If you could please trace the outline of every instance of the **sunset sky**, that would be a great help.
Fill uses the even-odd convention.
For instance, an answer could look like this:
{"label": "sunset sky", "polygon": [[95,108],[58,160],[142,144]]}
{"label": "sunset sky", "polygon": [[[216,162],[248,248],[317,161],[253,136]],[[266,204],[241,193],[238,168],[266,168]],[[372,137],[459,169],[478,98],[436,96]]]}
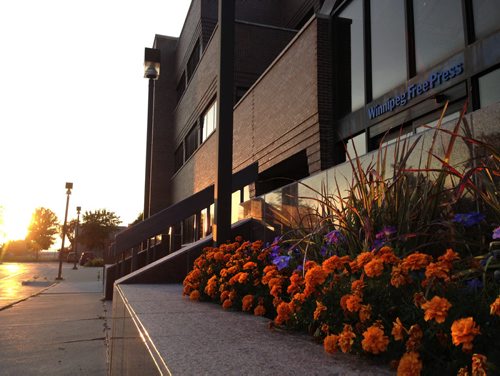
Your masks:
{"label": "sunset sky", "polygon": [[125,224],[132,222],[142,210],[143,202],[148,83],[143,76],[144,48],[152,46],[155,34],[179,36],[191,0],[154,0],[146,2],[135,0],[89,0],[85,1],[65,0],[18,0],[0,2],[0,44],[2,52],[0,62],[0,244],[9,239],[24,238],[33,210],[39,206],[53,210],[62,223],[66,200],[65,182],[69,181],[75,183],[69,206],[69,219],[76,218],[76,206],[81,206],[83,211],[104,208],[117,213]]}

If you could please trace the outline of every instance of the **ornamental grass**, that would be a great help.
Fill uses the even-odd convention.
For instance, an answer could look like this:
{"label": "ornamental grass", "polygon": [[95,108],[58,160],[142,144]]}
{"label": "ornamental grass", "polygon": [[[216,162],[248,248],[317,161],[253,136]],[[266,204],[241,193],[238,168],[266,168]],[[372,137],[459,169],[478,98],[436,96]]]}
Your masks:
{"label": "ornamental grass", "polygon": [[[410,154],[417,148],[417,144],[398,143],[390,177],[383,149],[377,153],[377,163],[363,167],[357,157],[350,161],[354,174],[354,180],[347,191],[333,194],[320,193],[319,206],[310,227],[296,228],[278,237],[270,245],[259,241],[251,242],[238,238],[232,243],[205,249],[184,281],[184,294],[195,300],[217,302],[225,309],[240,310],[269,318],[275,326],[309,333],[333,357],[337,352],[361,354],[390,364],[401,375],[473,375],[500,374],[500,279],[499,246],[494,241],[500,238],[500,209],[498,193],[499,153],[496,147],[471,137],[465,119],[461,117],[452,131],[438,128],[434,134],[444,133],[448,140],[443,157],[434,151],[435,136],[424,168],[407,166]],[[468,146],[475,157],[464,162],[460,171],[451,161],[454,145],[459,141]],[[460,123],[464,125],[463,133],[459,132]]]}

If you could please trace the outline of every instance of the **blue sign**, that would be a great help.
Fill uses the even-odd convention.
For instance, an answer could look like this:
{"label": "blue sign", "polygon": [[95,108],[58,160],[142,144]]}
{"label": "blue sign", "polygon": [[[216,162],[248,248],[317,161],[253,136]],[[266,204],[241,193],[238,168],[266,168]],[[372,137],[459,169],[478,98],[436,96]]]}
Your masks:
{"label": "blue sign", "polygon": [[383,103],[368,108],[368,116],[370,120],[382,115],[385,113],[390,112],[401,106],[404,106],[411,100],[442,84],[447,81],[456,77],[464,73],[464,66],[463,61],[445,70],[433,72],[425,81],[408,86],[407,90],[396,96],[390,98]]}

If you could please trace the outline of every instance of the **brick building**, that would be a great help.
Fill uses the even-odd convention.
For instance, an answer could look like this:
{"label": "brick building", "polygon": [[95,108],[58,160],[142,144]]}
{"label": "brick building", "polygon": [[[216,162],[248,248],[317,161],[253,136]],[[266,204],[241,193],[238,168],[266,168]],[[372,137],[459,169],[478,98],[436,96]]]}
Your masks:
{"label": "brick building", "polygon": [[[362,154],[378,148],[382,137],[388,142],[400,135],[410,135],[423,131],[422,124],[431,124],[440,117],[444,104],[448,103],[447,119],[456,117],[468,97],[468,112],[495,105],[500,99],[500,9],[494,0],[397,1],[383,0],[281,0],[275,1],[235,0],[233,174],[255,165],[259,175],[244,178],[233,194],[233,219],[237,218],[238,204],[249,199],[334,166],[346,160],[346,152]],[[156,35],[152,52],[159,54],[160,75],[156,81],[151,78],[144,213],[147,218],[213,185],[216,179],[217,87],[219,40],[217,0],[193,0],[179,38]],[[214,205],[203,208],[172,226],[169,232],[177,247],[210,233]]]}

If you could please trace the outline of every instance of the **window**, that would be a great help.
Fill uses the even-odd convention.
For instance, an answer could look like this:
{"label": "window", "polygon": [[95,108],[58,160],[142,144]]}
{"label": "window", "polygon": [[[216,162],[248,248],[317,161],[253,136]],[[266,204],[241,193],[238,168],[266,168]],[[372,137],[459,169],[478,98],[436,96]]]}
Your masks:
{"label": "window", "polygon": [[483,108],[487,106],[500,100],[500,68],[499,68],[482,76],[478,78],[479,88],[479,95],[480,107]]}
{"label": "window", "polygon": [[185,144],[181,143],[174,153],[174,172],[178,171],[182,166],[184,161],[184,145]]}
{"label": "window", "polygon": [[177,95],[177,101],[179,101],[183,94],[186,88],[186,85],[185,74],[183,73],[179,82],[176,89]]}
{"label": "window", "polygon": [[476,39],[480,39],[486,37],[492,32],[500,29],[500,8],[498,0],[475,0],[472,2],[473,8],[473,12],[475,29],[475,33]]}
{"label": "window", "polygon": [[372,82],[373,98],[377,98],[406,80],[406,43],[405,38],[406,34],[404,1],[384,0],[372,1],[371,12],[371,29],[372,71]]}
{"label": "window", "polygon": [[363,11],[362,0],[355,0],[338,15],[343,18],[349,19],[352,21],[351,26],[351,111],[357,110],[365,104],[364,57],[363,15]]}
{"label": "window", "polygon": [[187,70],[186,68],[187,74],[187,80],[188,82],[191,78],[200,59],[201,52],[200,48],[200,44],[199,40],[196,42],[187,64]]}
{"label": "window", "polygon": [[214,101],[210,106],[208,110],[203,114],[201,128],[202,128],[201,137],[201,142],[203,142],[212,134],[216,127],[216,123],[217,119],[216,114],[217,101]]}
{"label": "window", "polygon": [[442,0],[438,1],[420,0],[414,0],[413,5],[414,17],[416,68],[418,73],[422,72],[434,65],[448,56],[452,53],[464,47],[464,35],[461,0]]}
{"label": "window", "polygon": [[186,160],[195,152],[198,147],[198,142],[199,138],[198,133],[198,127],[196,124],[190,131],[186,137],[184,142],[185,146],[185,160]]}

